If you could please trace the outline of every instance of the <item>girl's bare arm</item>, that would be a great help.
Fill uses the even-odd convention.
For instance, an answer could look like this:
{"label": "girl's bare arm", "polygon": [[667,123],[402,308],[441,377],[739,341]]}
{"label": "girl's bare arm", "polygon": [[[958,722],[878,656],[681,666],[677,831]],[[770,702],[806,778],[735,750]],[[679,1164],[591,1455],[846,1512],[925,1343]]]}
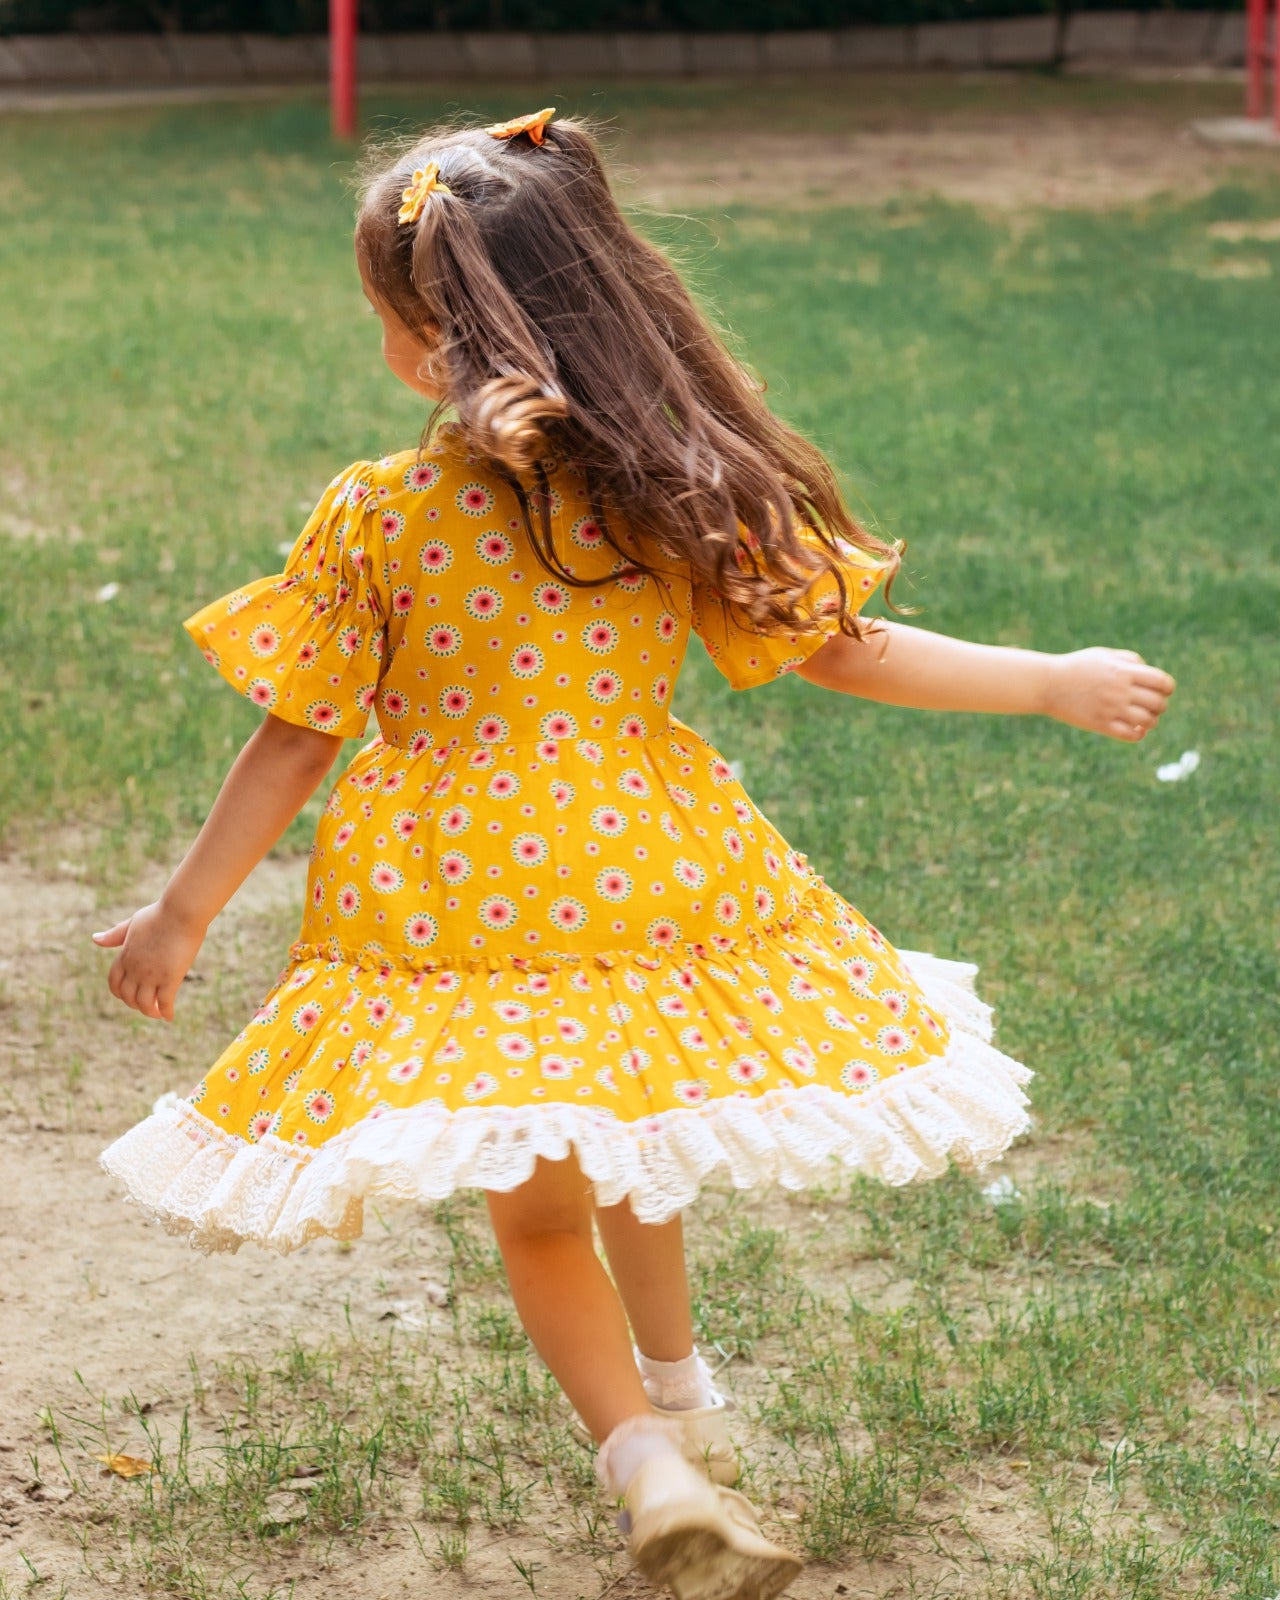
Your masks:
{"label": "girl's bare arm", "polygon": [[172,1020],[177,989],[199,949],[210,923],[288,826],[328,772],[343,742],[342,737],[293,725],[268,713],[240,752],[223,783],[206,821],[158,900],[93,939],[102,947],[122,946],[108,976],[109,988],[122,1002],[149,1016]]}
{"label": "girl's bare arm", "polygon": [[1093,646],[1058,656],[1019,648],[975,644],[878,618],[863,641],[836,633],[795,671],[817,685],[879,702],[928,710],[1004,713],[1038,713],[1110,737],[1137,742],[1155,725],[1175,687],[1174,679],[1132,651]]}
{"label": "girl's bare arm", "polygon": [[201,830],[161,895],[160,903],[184,920],[206,928],[267,852],[275,844],[326,775],[344,741],[342,737],[295,725],[268,713],[235,760]]}

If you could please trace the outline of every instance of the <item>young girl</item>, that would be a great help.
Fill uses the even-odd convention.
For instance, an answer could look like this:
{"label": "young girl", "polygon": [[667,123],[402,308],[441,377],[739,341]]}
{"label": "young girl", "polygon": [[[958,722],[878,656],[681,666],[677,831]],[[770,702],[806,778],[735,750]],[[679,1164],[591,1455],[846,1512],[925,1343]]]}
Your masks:
{"label": "young girl", "polygon": [[[721,1406],[694,1347],[680,1221],[708,1174],[799,1190],[855,1168],[894,1184],[992,1160],[1026,1127],[1026,1068],[995,1049],[969,966],[896,949],[779,837],[719,754],[668,709],[692,627],[735,689],[795,672],[831,690],[918,708],[1045,714],[1114,739],[1140,741],[1164,710],[1173,681],[1132,652],[1095,647],[1060,656],[964,643],[857,613],[898,555],[851,519],[822,455],[775,418],[695,309],[670,265],[623,220],[585,127],[547,112],[496,127],[432,132],[366,182],[356,232],[357,263],[395,375],[457,416],[418,449],[347,467],[330,483],[283,568],[206,604],[183,624],[216,670],[267,714],[236,760],[205,825],[160,898],[105,933],[112,993],[144,1015],[166,1020],[211,921],[375,712],[379,730],[332,787],[311,852],[303,925],[274,988],[191,1094],[120,1136],[100,1158],[147,1211],[206,1251],[253,1241],[286,1253],[318,1235],[357,1236],[366,1196],[438,1201],[461,1187],[483,1188],[522,1324],[596,1442],[601,1485],[625,1501],[633,1560],[683,1600],[763,1600],[790,1582],[801,1562],[763,1536],[722,1443],[704,1463]],[[595,1252],[595,1219],[614,1278]]]}

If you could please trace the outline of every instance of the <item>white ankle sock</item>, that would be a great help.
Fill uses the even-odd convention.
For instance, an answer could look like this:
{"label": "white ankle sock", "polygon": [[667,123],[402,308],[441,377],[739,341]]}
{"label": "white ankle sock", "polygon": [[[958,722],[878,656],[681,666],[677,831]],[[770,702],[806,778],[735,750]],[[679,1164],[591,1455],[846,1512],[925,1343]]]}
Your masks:
{"label": "white ankle sock", "polygon": [[597,1452],[594,1465],[597,1479],[606,1491],[616,1496],[624,1495],[631,1478],[650,1459],[665,1456],[683,1461],[683,1439],[681,1427],[675,1420],[653,1416],[639,1416],[626,1419],[613,1430]]}
{"label": "white ankle sock", "polygon": [[689,1357],[673,1362],[663,1362],[652,1359],[633,1347],[650,1403],[667,1410],[684,1410],[709,1406],[714,1403],[715,1395],[711,1375],[695,1347]]}

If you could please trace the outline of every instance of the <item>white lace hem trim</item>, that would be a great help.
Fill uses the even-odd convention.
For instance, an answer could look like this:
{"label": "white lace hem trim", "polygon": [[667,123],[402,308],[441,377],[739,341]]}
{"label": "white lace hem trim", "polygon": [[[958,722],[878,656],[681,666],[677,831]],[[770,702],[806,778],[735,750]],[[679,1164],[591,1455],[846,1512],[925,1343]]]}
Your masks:
{"label": "white lace hem trim", "polygon": [[185,1099],[156,1110],[100,1153],[100,1165],[127,1186],[128,1199],[202,1252],[235,1251],[247,1240],[285,1254],[324,1234],[341,1239],[360,1236],[366,1198],[434,1203],[465,1187],[509,1191],[530,1178],[537,1158],[564,1159],[573,1147],[602,1207],[628,1200],[639,1221],[665,1223],[695,1200],[705,1179],[721,1168],[741,1190],[775,1184],[793,1192],[833,1181],[837,1165],[896,1185],[938,1176],[950,1162],[969,1172],[989,1163],[1032,1125],[1023,1086],[1034,1073],[990,1044],[991,1010],[972,991],[977,968],[920,952],[898,951],[927,1001],[952,1027],[949,1047],[937,1061],[905,1070],[856,1095],[814,1084],[772,1091],[753,1098],[724,1098],[626,1123],[597,1108],[551,1104],[517,1108],[419,1106],[368,1117],[311,1151],[270,1136],[253,1145],[218,1128]]}

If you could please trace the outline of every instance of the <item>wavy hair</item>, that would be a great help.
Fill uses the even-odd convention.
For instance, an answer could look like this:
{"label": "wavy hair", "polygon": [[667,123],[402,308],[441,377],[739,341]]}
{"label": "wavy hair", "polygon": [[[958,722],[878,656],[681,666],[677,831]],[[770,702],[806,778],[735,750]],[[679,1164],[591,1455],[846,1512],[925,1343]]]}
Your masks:
{"label": "wavy hair", "polygon": [[[552,542],[546,462],[566,458],[584,472],[590,503],[606,540],[631,565],[660,576],[642,547],[646,537],[680,560],[754,632],[812,632],[819,626],[802,604],[813,581],[829,571],[839,586],[842,632],[862,637],[841,570],[840,540],[852,544],[897,572],[902,552],[865,530],[847,510],[829,462],[816,447],[773,415],[750,378],[694,303],[669,260],[632,228],[614,200],[591,127],[574,118],[550,122],[539,145],[526,132],[499,141],[478,127],[445,127],[427,132],[394,154],[373,149],[360,173],[356,247],[375,297],[431,347],[431,370],[444,395],[426,426],[425,442],[445,408],[454,410],[471,446],[494,462],[517,491],[538,561],[563,582],[593,584],[563,571]],[[399,222],[401,196],[417,171],[435,162],[440,182],[412,223]],[[812,528],[818,543],[801,541],[801,527]]]}

